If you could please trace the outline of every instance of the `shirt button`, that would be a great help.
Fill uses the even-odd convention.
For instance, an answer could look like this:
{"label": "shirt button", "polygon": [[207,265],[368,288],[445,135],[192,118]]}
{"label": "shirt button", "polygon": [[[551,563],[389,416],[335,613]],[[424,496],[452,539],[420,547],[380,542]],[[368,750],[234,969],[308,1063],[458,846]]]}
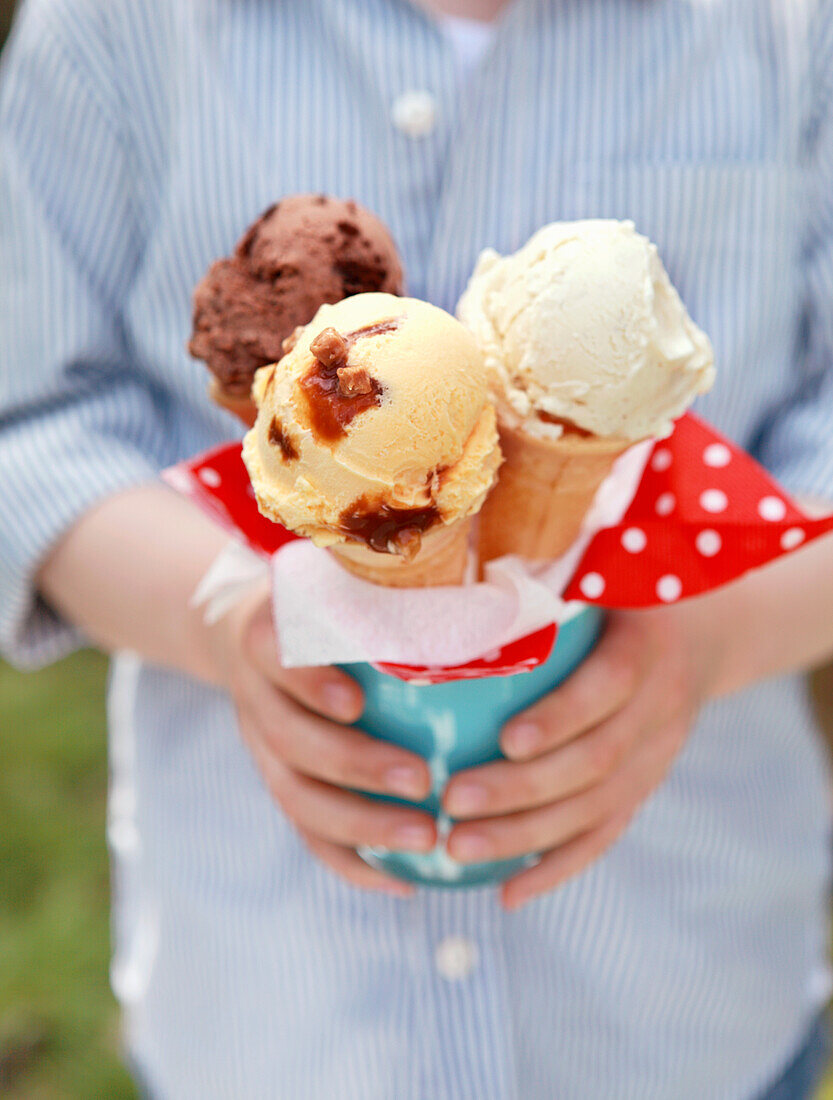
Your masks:
{"label": "shirt button", "polygon": [[477,964],[478,953],[476,944],[470,940],[460,936],[448,936],[437,945],[435,952],[435,964],[440,975],[450,982],[468,977]]}
{"label": "shirt button", "polygon": [[423,90],[410,90],[399,95],[394,101],[392,107],[392,118],[394,126],[402,133],[413,138],[428,136],[436,126],[438,107],[436,99],[430,92]]}

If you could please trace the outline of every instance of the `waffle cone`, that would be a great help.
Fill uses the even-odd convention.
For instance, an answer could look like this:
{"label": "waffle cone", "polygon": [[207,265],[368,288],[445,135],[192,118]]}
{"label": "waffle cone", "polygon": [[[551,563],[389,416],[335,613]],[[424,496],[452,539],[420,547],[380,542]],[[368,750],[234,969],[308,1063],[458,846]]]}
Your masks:
{"label": "waffle cone", "polygon": [[529,560],[553,560],[563,555],[577,538],[583,520],[599,487],[617,458],[633,444],[625,439],[588,436],[567,430],[559,439],[544,439],[502,425],[500,431],[501,447],[505,458],[496,484],[487,498],[480,514],[479,551],[481,564],[507,554],[517,554]]}
{"label": "waffle cone", "polygon": [[209,396],[214,403],[235,415],[248,427],[253,427],[257,414],[257,408],[253,399],[249,396],[227,393],[216,379],[212,379],[209,386]]}
{"label": "waffle cone", "polygon": [[463,519],[448,525],[435,528],[424,536],[420,550],[410,562],[396,554],[379,553],[360,543],[348,542],[335,545],[329,549],[345,569],[364,580],[387,587],[412,588],[462,584],[466,570],[471,519]]}

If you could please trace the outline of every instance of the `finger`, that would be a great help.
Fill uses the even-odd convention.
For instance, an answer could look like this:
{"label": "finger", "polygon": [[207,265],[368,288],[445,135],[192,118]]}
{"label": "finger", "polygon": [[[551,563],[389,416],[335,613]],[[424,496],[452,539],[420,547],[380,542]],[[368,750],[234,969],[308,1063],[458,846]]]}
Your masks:
{"label": "finger", "polygon": [[591,791],[539,808],[494,818],[482,819],[456,826],[451,830],[447,842],[447,849],[452,858],[464,863],[510,858],[555,847],[592,828],[602,816],[602,798],[598,787]]}
{"label": "finger", "polygon": [[354,850],[342,847],[323,840],[307,832],[300,831],[307,846],[316,857],[338,875],[352,885],[368,890],[381,892],[402,898],[411,897],[415,892],[414,887],[408,883],[387,875],[367,864]]}
{"label": "finger", "polygon": [[363,694],[357,682],[346,674],[330,666],[325,666],[318,668],[302,668],[286,669],[279,667],[273,669],[270,678],[274,685],[302,706],[321,715],[343,723],[351,723],[357,721],[361,715],[364,705]]}
{"label": "finger", "polygon": [[549,753],[527,761],[498,761],[459,773],[450,780],[443,797],[443,806],[448,814],[458,820],[487,815],[496,816],[545,805],[565,798],[600,783],[620,767],[626,755],[638,741],[643,730],[643,717],[639,708],[632,703],[597,727]]}
{"label": "finger", "polygon": [[246,653],[255,670],[270,683],[310,710],[340,722],[354,722],[360,717],[363,707],[363,695],[358,683],[344,672],[329,666],[302,668],[285,668],[281,665],[271,619],[261,617],[252,623],[246,641]]}
{"label": "finger", "polygon": [[631,620],[614,619],[593,654],[555,691],[511,720],[504,729],[501,738],[501,748],[509,759],[525,759],[550,751],[598,724],[620,709],[633,697],[640,680],[639,635]]}
{"label": "finger", "polygon": [[276,692],[269,684],[253,685],[249,706],[259,728],[259,738],[283,761],[304,774],[333,784],[415,800],[423,800],[431,790],[431,773],[426,761],[414,753],[353,728],[332,723],[312,715],[309,711]]}
{"label": "finger", "polygon": [[260,768],[270,789],[289,818],[301,829],[321,839],[346,847],[370,846],[421,852],[430,851],[436,843],[436,827],[433,817],[420,811],[374,801],[348,791],[322,783],[293,771],[271,757]]}
{"label": "finger", "polygon": [[452,778],[446,788],[443,800],[444,810],[458,821],[486,815],[496,816],[551,803],[596,785],[618,770],[638,744],[648,739],[673,718],[675,708],[672,699],[660,690],[649,690],[647,679],[642,690],[620,710],[596,727],[550,752],[527,761],[498,761],[459,773]]}
{"label": "finger", "polygon": [[449,854],[463,863],[505,858],[557,847],[598,826],[603,821],[644,799],[663,778],[683,739],[682,724],[673,724],[652,733],[627,759],[620,769],[602,782],[577,794],[535,809],[464,823],[453,828],[447,842]]}
{"label": "finger", "polygon": [[502,886],[502,905],[509,910],[515,910],[537,896],[550,891],[585,869],[602,855],[623,834],[635,811],[628,811],[610,818],[603,824],[544,855],[536,865],[519,873]]}

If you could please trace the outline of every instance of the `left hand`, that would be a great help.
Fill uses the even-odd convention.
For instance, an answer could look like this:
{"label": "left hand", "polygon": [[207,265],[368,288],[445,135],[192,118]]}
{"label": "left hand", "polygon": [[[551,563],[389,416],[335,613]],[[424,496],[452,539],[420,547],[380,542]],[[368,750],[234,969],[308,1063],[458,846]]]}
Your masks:
{"label": "left hand", "polygon": [[508,858],[535,851],[544,853],[539,863],[508,881],[503,888],[503,904],[514,909],[584,869],[616,841],[644,800],[663,779],[682,746],[701,706],[713,693],[720,662],[720,646],[707,616],[691,612],[698,601],[673,607],[611,614],[602,640],[587,661],[554,692],[509,722],[500,741],[507,759],[456,774],[447,785],[443,801],[446,812],[465,823],[454,825],[448,840],[448,853],[462,862]]}

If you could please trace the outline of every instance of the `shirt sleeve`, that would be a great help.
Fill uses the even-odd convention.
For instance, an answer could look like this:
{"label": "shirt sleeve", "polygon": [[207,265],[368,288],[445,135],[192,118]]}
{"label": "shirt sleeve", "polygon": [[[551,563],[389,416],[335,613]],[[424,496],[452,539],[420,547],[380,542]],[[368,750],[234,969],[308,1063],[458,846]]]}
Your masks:
{"label": "shirt sleeve", "polygon": [[833,502],[833,4],[825,3],[819,7],[811,35],[813,61],[810,72],[812,86],[811,109],[804,137],[804,176],[806,181],[807,213],[802,259],[804,297],[797,357],[791,387],[782,406],[765,421],[755,453],[792,494]]}
{"label": "shirt sleeve", "polygon": [[108,77],[108,54],[102,28],[92,17],[105,8],[82,0],[28,0],[5,54],[0,83],[0,342],[0,652],[22,668],[50,662],[83,641],[75,629],[56,615],[38,595],[32,578],[49,550],[85,511],[106,496],[153,478],[166,461],[165,402],[132,364],[122,321],[122,306],[142,248],[126,145],[119,127],[118,98]]}

